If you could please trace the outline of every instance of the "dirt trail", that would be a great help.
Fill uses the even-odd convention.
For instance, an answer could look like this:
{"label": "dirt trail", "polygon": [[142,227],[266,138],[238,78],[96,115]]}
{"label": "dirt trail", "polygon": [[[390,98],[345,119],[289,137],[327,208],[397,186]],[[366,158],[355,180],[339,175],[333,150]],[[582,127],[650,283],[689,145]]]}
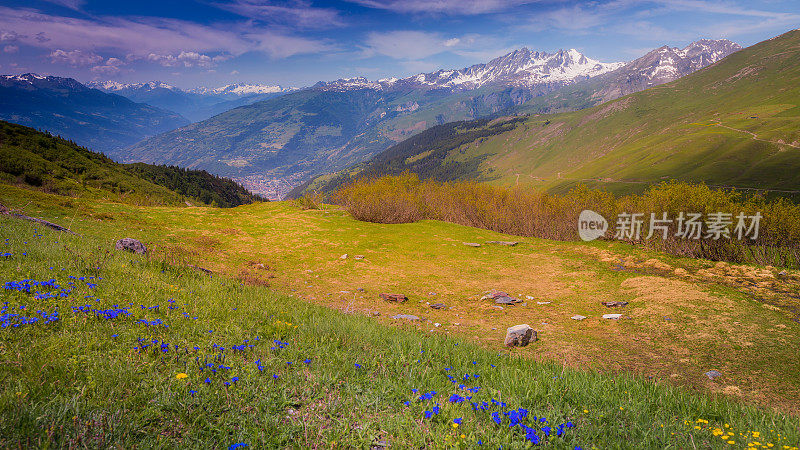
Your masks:
{"label": "dirt trail", "polygon": [[789,143],[775,141],[764,139],[758,138],[757,134],[749,131],[735,128],[725,125],[718,121],[714,125],[724,128],[743,133],[750,135],[753,140],[770,143],[776,145],[783,145],[792,147],[800,149],[800,145],[796,145]]}

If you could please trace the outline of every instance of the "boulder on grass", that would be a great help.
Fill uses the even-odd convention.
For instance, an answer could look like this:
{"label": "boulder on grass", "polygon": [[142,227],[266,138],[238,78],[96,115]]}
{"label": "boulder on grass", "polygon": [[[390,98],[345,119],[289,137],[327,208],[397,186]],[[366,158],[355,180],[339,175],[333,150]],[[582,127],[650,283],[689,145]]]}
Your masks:
{"label": "boulder on grass", "polygon": [[115,245],[115,250],[120,250],[129,251],[138,254],[146,254],[147,250],[144,244],[138,240],[131,238],[124,238],[117,241]]}
{"label": "boulder on grass", "polygon": [[536,341],[537,337],[536,333],[528,324],[522,324],[508,328],[505,339],[505,345],[509,347],[523,347],[528,345],[532,341]]}

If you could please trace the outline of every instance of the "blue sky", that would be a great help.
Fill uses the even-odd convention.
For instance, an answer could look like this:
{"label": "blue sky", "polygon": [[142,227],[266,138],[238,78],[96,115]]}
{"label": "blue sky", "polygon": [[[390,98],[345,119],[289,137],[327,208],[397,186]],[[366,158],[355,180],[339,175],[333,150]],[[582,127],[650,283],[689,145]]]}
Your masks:
{"label": "blue sky", "polygon": [[214,0],[186,1],[0,0],[0,74],[31,72],[74,77],[80,81],[109,80],[128,82],[159,80],[185,88],[200,86],[216,87],[233,81],[303,87],[319,81],[362,75],[372,79],[406,76],[439,68],[459,68],[486,61],[520,47],[548,51],[575,48],[592,58],[606,62],[631,60],[660,45],[682,46],[701,38],[726,38],[747,46],[800,26],[800,1],[794,0],[679,0],[647,1],[639,0],[581,1],[537,0],[380,0],[312,1]]}

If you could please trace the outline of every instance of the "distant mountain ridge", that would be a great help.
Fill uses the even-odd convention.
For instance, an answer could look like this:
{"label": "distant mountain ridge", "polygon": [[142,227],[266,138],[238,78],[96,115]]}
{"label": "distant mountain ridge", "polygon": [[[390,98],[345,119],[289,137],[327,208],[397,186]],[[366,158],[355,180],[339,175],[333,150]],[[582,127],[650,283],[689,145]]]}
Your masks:
{"label": "distant mountain ridge", "polygon": [[192,121],[204,120],[215,115],[234,108],[271,98],[297,89],[285,88],[275,85],[245,84],[231,84],[216,88],[207,88],[203,87],[185,90],[159,81],[152,81],[144,83],[121,83],[113,81],[96,81],[87,83],[87,85],[105,92],[124,96],[136,102],[148,104],[179,113]]}
{"label": "distant mountain ridge", "polygon": [[147,137],[186,125],[189,121],[177,113],[145,104],[135,102],[125,97],[90,88],[73,79],[28,73],[20,75],[0,75],[0,119],[39,129],[43,129],[101,152],[110,153],[123,149]]}

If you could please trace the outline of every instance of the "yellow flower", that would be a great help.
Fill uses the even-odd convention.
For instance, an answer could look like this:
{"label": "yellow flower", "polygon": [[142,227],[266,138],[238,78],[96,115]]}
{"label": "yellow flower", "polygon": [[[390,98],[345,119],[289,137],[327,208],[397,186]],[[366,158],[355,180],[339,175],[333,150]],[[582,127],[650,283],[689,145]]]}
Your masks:
{"label": "yellow flower", "polygon": [[466,437],[465,434],[461,434],[460,437],[462,439],[464,439]]}
{"label": "yellow flower", "polygon": [[586,409],[583,410],[584,414],[586,414],[590,412]]}
{"label": "yellow flower", "polygon": [[177,373],[175,377],[180,380],[183,379],[188,378],[188,375],[185,373]]}
{"label": "yellow flower", "polygon": [[459,425],[456,423],[452,423],[451,426],[455,429],[456,427],[457,429]]}
{"label": "yellow flower", "polygon": [[729,445],[734,445],[735,443],[736,442],[732,440],[727,442]]}
{"label": "yellow flower", "polygon": [[760,436],[760,432],[752,432],[752,436],[755,438],[759,438]]}

